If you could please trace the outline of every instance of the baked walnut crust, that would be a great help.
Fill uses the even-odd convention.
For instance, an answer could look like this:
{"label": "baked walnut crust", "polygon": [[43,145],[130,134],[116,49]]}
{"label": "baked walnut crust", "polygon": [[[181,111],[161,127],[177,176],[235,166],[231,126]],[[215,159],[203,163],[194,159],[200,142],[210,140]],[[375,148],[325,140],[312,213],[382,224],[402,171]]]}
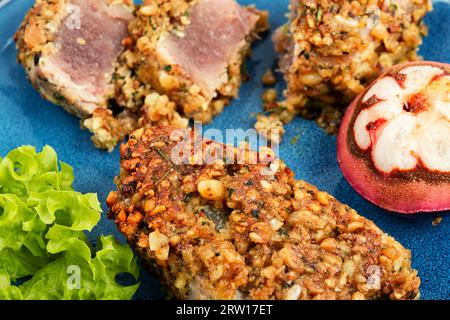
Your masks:
{"label": "baked walnut crust", "polygon": [[[236,49],[227,64],[226,73],[226,80],[215,90],[213,99],[207,95],[201,87],[184,71],[184,66],[169,62],[157,49],[162,38],[170,34],[178,35],[180,39],[185,37],[185,29],[191,25],[192,11],[201,2],[197,0],[179,0],[175,1],[149,0],[143,2],[142,6],[136,12],[136,17],[129,26],[131,39],[135,44],[132,49],[124,54],[129,57],[133,56],[133,68],[136,72],[132,79],[142,87],[147,87],[167,96],[178,105],[180,113],[184,116],[205,123],[211,121],[214,116],[222,112],[225,105],[229,104],[232,99],[238,96],[238,92],[242,83],[248,77],[243,67],[244,61],[251,53],[251,45],[261,34],[269,29],[268,11],[260,11],[252,7],[240,8],[253,16],[252,26],[250,31]],[[129,104],[134,97],[119,89],[122,103]],[[209,45],[205,50],[214,51],[213,43]]]}
{"label": "baked walnut crust", "polygon": [[[289,22],[276,31],[273,38],[279,57],[279,66],[287,83],[284,102],[269,105],[266,111],[275,113],[279,121],[290,122],[296,114],[308,119],[315,119],[320,127],[330,134],[336,134],[346,106],[372,81],[384,70],[396,64],[411,61],[420,60],[417,50],[422,41],[422,36],[428,32],[423,22],[424,15],[433,8],[430,0],[405,1],[395,0],[391,1],[305,0],[291,1]],[[266,117],[257,122],[260,129],[268,123]]]}
{"label": "baked walnut crust", "polygon": [[[121,146],[121,169],[116,181],[119,190],[110,193],[107,200],[111,217],[142,258],[178,298],[185,299],[410,299],[418,298],[420,281],[416,271],[411,268],[410,252],[374,224],[326,193],[303,181],[295,180],[293,172],[267,150],[259,154],[243,149],[228,148],[234,154],[246,154],[243,164],[226,164],[227,158],[219,158],[211,164],[201,164],[202,155],[194,154],[187,136],[199,142],[204,155],[207,150],[219,150],[223,145],[196,136],[191,132],[185,135],[174,134],[171,127],[155,127],[148,129],[140,129],[132,134],[128,143]],[[174,150],[183,151],[186,159],[194,164],[177,164],[171,157]],[[249,164],[256,157],[270,160],[255,164]]]}

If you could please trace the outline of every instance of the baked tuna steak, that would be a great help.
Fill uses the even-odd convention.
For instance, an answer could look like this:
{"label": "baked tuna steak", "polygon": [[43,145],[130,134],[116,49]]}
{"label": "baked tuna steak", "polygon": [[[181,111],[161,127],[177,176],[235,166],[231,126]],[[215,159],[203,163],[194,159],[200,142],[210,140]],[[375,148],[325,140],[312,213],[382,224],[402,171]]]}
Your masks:
{"label": "baked tuna steak", "polygon": [[177,297],[183,299],[295,299],[412,299],[418,297],[420,280],[416,271],[411,268],[410,252],[370,221],[359,215],[352,209],[305,182],[296,180],[293,172],[274,156],[270,149],[258,154],[242,148],[236,149],[199,137],[188,131],[173,130],[168,127],[156,127],[148,129],[140,129],[132,134],[128,143],[121,146],[121,173],[117,179],[118,191],[111,192],[107,200],[111,217],[143,259]]}
{"label": "baked tuna steak", "polygon": [[[296,113],[308,119],[316,119],[319,125],[330,134],[337,133],[342,115],[349,103],[372,81],[383,71],[396,64],[411,61],[420,60],[417,50],[422,41],[422,37],[427,31],[424,22],[425,13],[431,10],[431,1],[427,0],[407,1],[403,0],[381,1],[357,1],[341,0],[335,1],[313,0],[291,0],[289,22],[276,31],[273,38],[276,50],[279,54],[279,66],[287,83],[285,94],[286,101],[278,105],[284,109],[274,110],[274,114],[281,113],[280,120],[288,123]],[[264,124],[262,120],[257,127],[263,127]]]}
{"label": "baked tuna steak", "polygon": [[122,40],[128,35],[127,27],[129,22],[133,17],[132,12],[133,7],[129,1],[89,0],[63,0],[57,1],[37,0],[34,6],[29,12],[16,35],[16,39],[19,50],[18,61],[23,64],[32,83],[47,100],[62,106],[69,112],[84,118],[90,116],[98,108],[107,108],[107,102],[114,94],[112,79],[117,59],[123,50]]}

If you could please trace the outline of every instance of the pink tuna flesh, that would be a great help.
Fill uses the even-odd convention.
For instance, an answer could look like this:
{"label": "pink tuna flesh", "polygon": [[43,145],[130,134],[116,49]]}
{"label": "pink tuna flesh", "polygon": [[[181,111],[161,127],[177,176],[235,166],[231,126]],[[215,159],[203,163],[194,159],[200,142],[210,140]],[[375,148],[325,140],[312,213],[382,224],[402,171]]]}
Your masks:
{"label": "pink tuna flesh", "polygon": [[159,54],[171,64],[179,65],[194,83],[211,95],[227,80],[226,69],[234,53],[241,48],[241,43],[254,27],[258,18],[256,14],[250,9],[243,8],[234,0],[201,0],[190,10],[191,23],[183,30],[184,36],[180,36],[172,33],[159,41],[157,49]]}
{"label": "pink tuna flesh", "polygon": [[103,95],[107,92],[109,83],[114,69],[114,64],[123,49],[122,40],[128,35],[127,26],[132,17],[130,11],[123,5],[107,5],[105,0],[72,0],[70,4],[72,9],[62,23],[56,34],[55,43],[58,49],[57,53],[45,59],[45,63],[41,63],[41,68],[44,73],[50,76],[53,83],[68,91],[75,100],[86,100],[86,102],[99,103],[104,100]]}

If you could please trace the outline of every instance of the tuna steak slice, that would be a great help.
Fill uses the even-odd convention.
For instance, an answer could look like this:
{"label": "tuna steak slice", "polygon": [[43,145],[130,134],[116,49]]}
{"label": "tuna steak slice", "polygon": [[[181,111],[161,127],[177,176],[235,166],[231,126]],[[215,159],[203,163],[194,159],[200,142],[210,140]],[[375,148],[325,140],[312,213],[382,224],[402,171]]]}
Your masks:
{"label": "tuna steak slice", "polygon": [[[109,89],[115,62],[123,49],[122,40],[128,35],[127,26],[133,15],[125,5],[107,5],[107,1],[87,0],[73,0],[69,3],[75,9],[63,19],[55,35],[55,41],[56,53],[42,59],[38,71],[40,75],[58,87],[59,91],[64,98],[78,106],[77,113],[82,116],[90,115],[97,107],[105,106]],[[79,14],[79,19],[74,15]],[[75,23],[78,19],[79,25]]]}
{"label": "tuna steak slice", "polygon": [[211,95],[227,80],[226,69],[233,54],[239,50],[245,38],[254,27],[258,19],[257,13],[242,7],[234,0],[201,0],[194,5],[190,13],[191,24],[184,29],[183,36],[172,33],[162,38],[157,45],[157,53],[166,59],[169,63],[179,65],[194,83]]}

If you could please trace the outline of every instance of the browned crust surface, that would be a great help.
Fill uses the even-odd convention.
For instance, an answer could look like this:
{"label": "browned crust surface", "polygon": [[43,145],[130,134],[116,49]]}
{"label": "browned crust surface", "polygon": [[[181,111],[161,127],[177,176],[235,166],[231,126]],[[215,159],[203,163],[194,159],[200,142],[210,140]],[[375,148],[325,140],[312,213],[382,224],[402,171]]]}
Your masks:
{"label": "browned crust surface", "polygon": [[[283,72],[288,87],[285,93],[285,101],[278,104],[279,108],[273,106],[266,111],[276,113],[282,122],[290,122],[295,114],[299,114],[303,117],[317,120],[318,125],[331,135],[337,133],[340,121],[347,106],[373,80],[384,70],[396,64],[421,59],[417,52],[419,46],[422,42],[422,36],[428,32],[423,22],[424,15],[431,10],[431,0],[403,1],[296,0],[291,2],[290,21],[276,32],[274,37],[275,47],[280,57],[280,68]],[[265,124],[260,121],[257,126],[261,127]]]}
{"label": "browned crust surface", "polygon": [[[226,165],[222,159],[208,165],[176,165],[169,156],[180,141],[179,136],[170,136],[172,129],[167,127],[155,127],[150,129],[141,129],[133,133],[128,143],[121,146],[121,172],[117,179],[118,191],[111,193],[107,200],[110,212],[119,229],[176,296],[183,299],[229,299],[238,298],[261,299],[412,299],[418,297],[420,280],[410,264],[410,252],[368,220],[359,215],[352,209],[305,182],[296,180],[292,171],[282,163],[273,160],[271,164],[254,164]],[[211,141],[199,139],[203,150],[211,150],[211,146],[222,146]],[[380,286],[374,285],[371,276],[374,269],[380,271]],[[267,175],[267,168],[275,168],[274,174]],[[256,154],[249,152],[247,160]],[[211,187],[205,191],[205,184]],[[235,153],[244,151],[233,149]]]}

